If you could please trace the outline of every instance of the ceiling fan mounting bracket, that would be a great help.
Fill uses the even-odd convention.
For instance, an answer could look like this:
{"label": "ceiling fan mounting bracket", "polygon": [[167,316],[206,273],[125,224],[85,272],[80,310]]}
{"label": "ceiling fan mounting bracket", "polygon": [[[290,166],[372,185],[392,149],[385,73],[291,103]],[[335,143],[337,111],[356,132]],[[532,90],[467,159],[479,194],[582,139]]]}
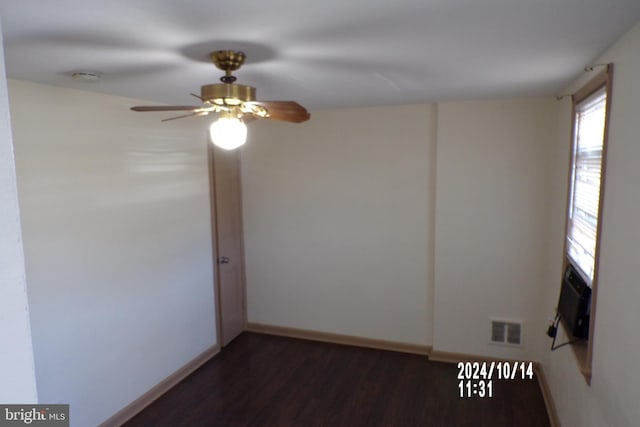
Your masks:
{"label": "ceiling fan mounting bracket", "polygon": [[225,72],[225,75],[219,79],[226,84],[232,84],[237,78],[230,73],[240,68],[243,64],[246,56],[242,51],[223,50],[219,50],[210,53],[210,59],[217,68]]}

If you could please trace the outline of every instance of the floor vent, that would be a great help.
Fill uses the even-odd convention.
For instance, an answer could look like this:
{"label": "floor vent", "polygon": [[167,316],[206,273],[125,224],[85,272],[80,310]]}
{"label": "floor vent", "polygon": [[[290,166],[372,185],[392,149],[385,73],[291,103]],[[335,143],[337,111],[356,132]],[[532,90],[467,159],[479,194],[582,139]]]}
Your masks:
{"label": "floor vent", "polygon": [[490,319],[491,323],[491,334],[490,343],[513,346],[522,346],[522,322],[505,321],[505,320]]}

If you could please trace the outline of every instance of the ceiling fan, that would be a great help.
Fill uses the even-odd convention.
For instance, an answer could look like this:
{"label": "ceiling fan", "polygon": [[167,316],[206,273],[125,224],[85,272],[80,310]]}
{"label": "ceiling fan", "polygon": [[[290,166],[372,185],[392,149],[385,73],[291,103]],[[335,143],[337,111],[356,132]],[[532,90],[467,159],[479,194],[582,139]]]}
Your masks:
{"label": "ceiling fan", "polygon": [[245,143],[247,130],[245,123],[259,118],[298,123],[308,120],[311,116],[304,107],[293,101],[256,101],[256,88],[251,86],[235,84],[236,78],[231,73],[240,68],[247,56],[242,52],[229,50],[220,50],[209,53],[214,66],[226,73],[220,79],[222,83],[202,85],[200,96],[192,93],[191,95],[201,100],[205,105],[201,106],[133,106],[130,110],[142,112],[171,111],[186,111],[190,113],[162,120],[163,121],[171,120],[194,116],[204,116],[214,113],[219,113],[219,119],[211,124],[210,131],[211,139],[216,145],[226,149],[234,149]]}

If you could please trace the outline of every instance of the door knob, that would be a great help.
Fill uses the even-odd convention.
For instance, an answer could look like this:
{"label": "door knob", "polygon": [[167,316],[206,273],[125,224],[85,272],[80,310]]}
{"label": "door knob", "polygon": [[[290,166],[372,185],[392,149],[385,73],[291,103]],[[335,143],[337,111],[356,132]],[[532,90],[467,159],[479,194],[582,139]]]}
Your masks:
{"label": "door knob", "polygon": [[223,256],[218,258],[218,263],[221,264],[228,264],[230,261],[231,260],[227,257]]}

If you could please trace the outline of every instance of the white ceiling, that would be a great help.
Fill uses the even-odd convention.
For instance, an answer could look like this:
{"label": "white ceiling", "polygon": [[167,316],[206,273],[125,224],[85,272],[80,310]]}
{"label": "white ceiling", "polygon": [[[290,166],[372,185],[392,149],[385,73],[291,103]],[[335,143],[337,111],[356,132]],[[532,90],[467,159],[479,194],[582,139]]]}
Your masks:
{"label": "white ceiling", "polygon": [[[198,92],[202,84],[217,83],[221,73],[208,60],[208,52],[219,49],[244,50],[248,61],[237,73],[238,83],[256,86],[260,100],[295,100],[311,109],[433,102],[441,100],[553,95],[559,92],[616,39],[640,20],[640,0],[330,0],[310,1],[265,0],[261,1],[163,0],[0,0],[0,8],[8,77],[171,104],[194,104],[189,92]],[[100,71],[104,77],[97,83],[73,81],[69,74],[79,70]]]}

